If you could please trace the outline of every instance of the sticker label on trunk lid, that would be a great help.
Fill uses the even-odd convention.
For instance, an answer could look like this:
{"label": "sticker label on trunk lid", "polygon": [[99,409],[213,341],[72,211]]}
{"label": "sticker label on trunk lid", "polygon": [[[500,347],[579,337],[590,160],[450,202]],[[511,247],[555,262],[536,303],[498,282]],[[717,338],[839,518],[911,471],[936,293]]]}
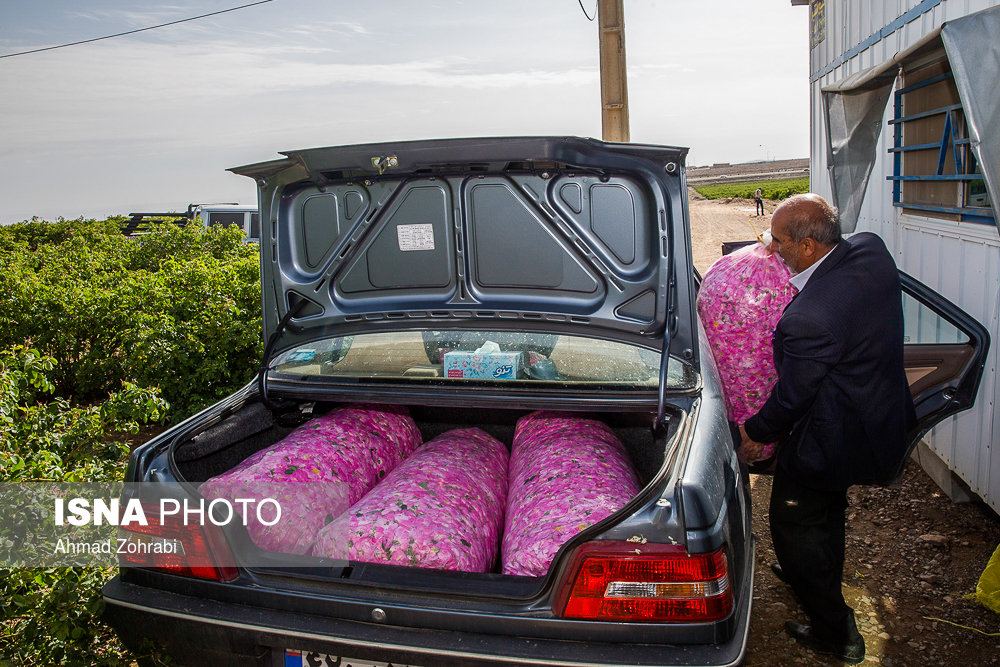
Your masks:
{"label": "sticker label on trunk lid", "polygon": [[402,224],[397,226],[397,236],[399,251],[405,251],[435,250],[435,246],[433,228],[433,224]]}

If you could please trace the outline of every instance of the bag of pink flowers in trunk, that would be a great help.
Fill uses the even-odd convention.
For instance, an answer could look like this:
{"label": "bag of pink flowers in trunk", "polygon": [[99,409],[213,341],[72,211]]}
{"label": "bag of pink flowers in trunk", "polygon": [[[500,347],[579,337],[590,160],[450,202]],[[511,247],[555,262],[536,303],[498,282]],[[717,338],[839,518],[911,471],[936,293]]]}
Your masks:
{"label": "bag of pink flowers in trunk", "polygon": [[359,502],[321,531],[313,552],[316,556],[417,567],[481,573],[491,571],[496,559],[507,489],[507,449],[502,443],[479,428],[450,430],[423,445]]}
{"label": "bag of pink flowers in trunk", "polygon": [[[741,425],[763,406],[777,380],[773,357],[772,337],[778,321],[796,291],[789,281],[790,272],[778,255],[770,253],[763,245],[755,244],[719,258],[705,273],[697,299],[697,306],[720,376],[729,419]],[[765,460],[774,453],[776,445],[772,443],[764,448],[762,456]]]}
{"label": "bag of pink flowers in trunk", "polygon": [[281,519],[269,527],[257,519],[272,520],[269,516],[259,517],[252,509],[245,517],[249,534],[256,545],[268,551],[308,555],[320,530],[327,522],[340,515],[420,445],[422,436],[405,407],[352,405],[338,408],[303,425],[278,442],[254,454],[228,472],[205,481],[198,490],[208,500],[222,498],[233,502],[238,498],[274,498],[281,508]]}
{"label": "bag of pink flowers in trunk", "polygon": [[518,421],[513,441],[509,470],[509,493],[502,549],[502,570],[505,575],[544,576],[560,547],[578,533],[622,508],[640,490],[638,480],[624,447],[610,428],[602,422],[549,412],[535,412]]}

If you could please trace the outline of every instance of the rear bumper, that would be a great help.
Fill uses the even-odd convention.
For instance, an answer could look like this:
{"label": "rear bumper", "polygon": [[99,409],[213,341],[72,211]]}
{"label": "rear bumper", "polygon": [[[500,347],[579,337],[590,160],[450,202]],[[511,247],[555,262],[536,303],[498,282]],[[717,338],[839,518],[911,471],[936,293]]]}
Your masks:
{"label": "rear bumper", "polygon": [[461,667],[511,665],[537,665],[551,667],[603,667],[626,664],[641,666],[737,666],[743,659],[747,641],[752,585],[752,573],[740,595],[741,605],[736,609],[735,632],[726,644],[701,645],[631,644],[570,641],[435,630],[425,630],[344,620],[280,610],[265,609],[170,593],[113,579],[103,588],[106,605],[105,617],[131,649],[141,652],[144,640],[151,640],[183,665],[252,665],[284,667],[285,649],[309,651],[358,659],[408,665]]}

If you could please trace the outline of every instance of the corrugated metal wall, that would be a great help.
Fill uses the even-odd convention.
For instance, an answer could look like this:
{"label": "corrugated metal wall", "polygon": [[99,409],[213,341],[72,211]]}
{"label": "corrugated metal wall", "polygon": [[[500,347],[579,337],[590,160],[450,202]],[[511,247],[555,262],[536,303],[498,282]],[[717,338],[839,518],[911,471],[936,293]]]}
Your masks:
{"label": "corrugated metal wall", "polygon": [[[901,214],[892,204],[892,185],[884,179],[893,172],[888,150],[892,144],[892,133],[887,124],[893,114],[891,99],[883,122],[880,148],[859,218],[858,229],[878,233],[894,253],[899,267],[941,293],[986,325],[992,335],[991,349],[975,409],[940,424],[926,439],[931,449],[979,496],[1000,512],[1000,419],[996,415],[1000,392],[997,376],[997,360],[1000,353],[1000,238],[997,227],[968,223],[957,223]],[[1000,0],[827,0],[825,4],[826,38],[811,51],[811,188],[829,198],[832,193],[827,172],[827,149],[820,89],[852,74],[887,61],[948,20],[1000,4]]]}
{"label": "corrugated metal wall", "polygon": [[996,421],[997,378],[996,367],[999,341],[997,319],[1000,306],[1000,242],[994,228],[968,230],[946,222],[933,223],[909,220],[907,215],[899,224],[897,261],[901,269],[926,283],[973,315],[989,328],[992,336],[992,353],[988,359],[975,409],[951,419],[934,429],[926,440],[934,452],[979,495],[1000,511],[1000,428]]}

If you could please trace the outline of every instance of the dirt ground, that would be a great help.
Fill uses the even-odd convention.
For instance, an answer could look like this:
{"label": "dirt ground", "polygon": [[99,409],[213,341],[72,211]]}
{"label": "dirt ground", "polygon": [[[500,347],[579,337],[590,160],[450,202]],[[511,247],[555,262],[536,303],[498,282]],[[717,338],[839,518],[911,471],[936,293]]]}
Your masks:
{"label": "dirt ground", "polygon": [[[922,665],[1000,665],[1000,617],[964,596],[975,591],[976,583],[989,558],[1000,542],[1000,517],[984,504],[952,504],[917,464],[910,462],[900,483],[888,488],[854,487],[849,493],[844,595],[854,610],[867,646],[866,664],[906,667]],[[800,647],[782,630],[785,619],[807,622],[790,590],[770,572],[769,565],[774,559],[766,516],[772,480],[765,476],[752,476],[753,530],[757,538],[754,601],[746,666],[843,664]],[[756,217],[753,200],[705,201],[692,192],[690,212],[695,265],[703,274],[720,255],[722,241],[753,239],[751,224],[760,232],[767,228],[776,203],[764,202],[768,215]]]}
{"label": "dirt ground", "polygon": [[693,260],[696,267],[703,276],[713,262],[721,256],[721,246],[726,241],[747,241],[755,238],[755,230],[758,235],[768,229],[770,224],[770,215],[777,204],[765,200],[765,215],[757,216],[755,212],[755,204],[753,200],[735,199],[708,200],[701,197],[693,189],[689,189],[689,213],[692,235]]}

